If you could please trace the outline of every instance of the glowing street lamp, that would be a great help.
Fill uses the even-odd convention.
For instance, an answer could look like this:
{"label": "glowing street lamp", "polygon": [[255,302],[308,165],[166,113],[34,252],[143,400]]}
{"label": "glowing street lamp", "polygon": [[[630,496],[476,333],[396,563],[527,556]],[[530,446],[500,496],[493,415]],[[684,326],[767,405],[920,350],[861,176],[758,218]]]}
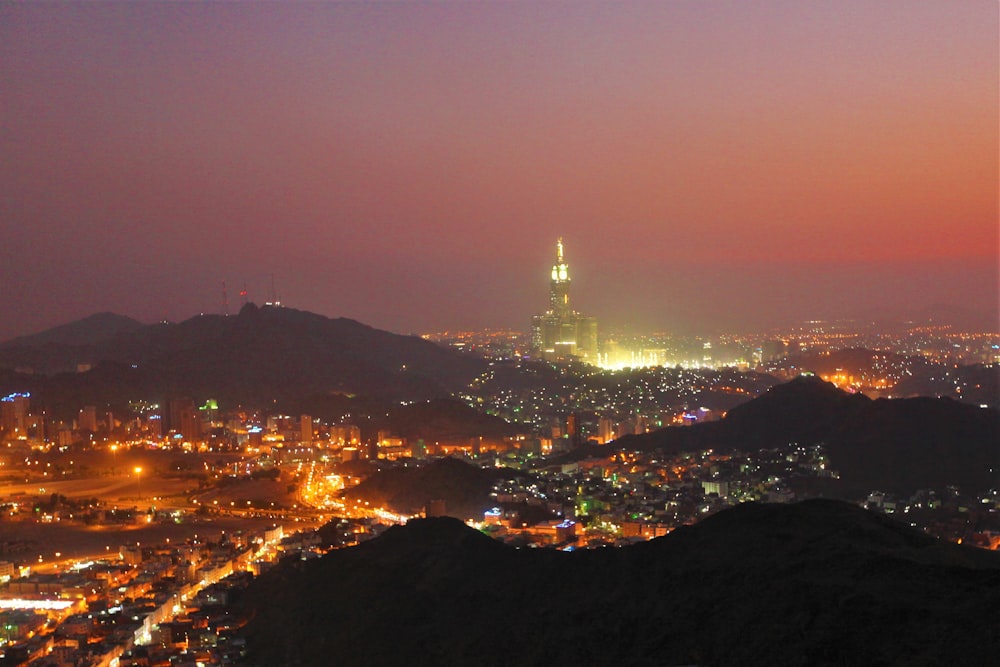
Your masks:
{"label": "glowing street lamp", "polygon": [[137,482],[137,494],[140,500],[141,498],[141,478],[142,468],[138,466],[134,468],[134,472],[136,476]]}

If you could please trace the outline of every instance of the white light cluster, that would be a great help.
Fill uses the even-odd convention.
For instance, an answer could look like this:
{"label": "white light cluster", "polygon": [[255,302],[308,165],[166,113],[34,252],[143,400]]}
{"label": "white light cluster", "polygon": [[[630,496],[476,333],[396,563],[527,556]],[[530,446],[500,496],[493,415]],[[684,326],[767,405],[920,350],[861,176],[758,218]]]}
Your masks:
{"label": "white light cluster", "polygon": [[73,605],[75,601],[67,600],[40,600],[18,599],[0,599],[0,609],[50,610],[63,610],[67,609]]}

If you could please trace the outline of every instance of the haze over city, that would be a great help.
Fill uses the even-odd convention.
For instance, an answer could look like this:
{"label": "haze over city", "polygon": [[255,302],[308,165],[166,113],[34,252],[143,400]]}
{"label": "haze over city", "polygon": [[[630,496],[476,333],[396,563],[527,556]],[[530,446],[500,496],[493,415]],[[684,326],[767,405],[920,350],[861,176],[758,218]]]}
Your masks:
{"label": "haze over city", "polygon": [[0,2],[0,667],[297,666],[859,665],[995,664],[1000,647],[1000,25],[997,0],[758,0],[510,2]]}
{"label": "haze over city", "polygon": [[998,10],[996,2],[913,2],[727,2],[418,4],[0,3],[0,75],[2,130],[0,165],[0,341],[102,311],[115,311],[147,322],[221,311],[223,280],[235,313],[244,282],[253,302],[272,299],[270,275],[284,304],[400,332],[488,326],[528,329],[531,314],[544,310],[554,239],[564,236],[577,307],[605,324],[676,330],[749,329],[805,319],[912,310],[946,302],[997,316]]}

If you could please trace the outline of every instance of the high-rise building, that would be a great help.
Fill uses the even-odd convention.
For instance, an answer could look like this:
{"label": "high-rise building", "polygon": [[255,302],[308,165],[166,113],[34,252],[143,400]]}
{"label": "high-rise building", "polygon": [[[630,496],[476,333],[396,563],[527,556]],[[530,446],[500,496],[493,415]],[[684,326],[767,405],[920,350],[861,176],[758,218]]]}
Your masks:
{"label": "high-rise building", "polygon": [[10,436],[24,436],[27,430],[30,405],[30,393],[13,393],[0,399],[0,429]]}
{"label": "high-rise building", "polygon": [[330,441],[334,444],[344,446],[355,446],[359,445],[361,441],[360,436],[360,431],[359,427],[349,424],[342,424],[330,427]]}
{"label": "high-rise building", "polygon": [[614,439],[614,423],[609,417],[602,417],[599,419],[598,430],[598,439],[602,444],[606,444]]}
{"label": "high-rise building", "polygon": [[556,259],[551,271],[549,302],[549,309],[544,313],[533,317],[532,328],[532,342],[535,355],[551,361],[577,359],[595,364],[598,360],[597,323],[595,318],[582,315],[571,308],[569,296],[571,281],[568,265],[564,256],[563,239],[559,238],[557,242]]}
{"label": "high-rise building", "polygon": [[301,435],[299,440],[303,443],[312,443],[314,434],[312,417],[308,415],[301,415],[300,420]]}
{"label": "high-rise building", "polygon": [[96,406],[85,406],[78,412],[78,425],[81,430],[93,432],[98,432],[98,421],[96,409]]}
{"label": "high-rise building", "polygon": [[182,435],[183,439],[189,442],[196,442],[200,440],[202,435],[202,427],[200,413],[193,400],[189,397],[182,397],[169,400],[169,429]]}
{"label": "high-rise building", "polygon": [[209,398],[204,405],[198,408],[201,421],[213,427],[223,425],[219,419],[219,408],[217,400]]}

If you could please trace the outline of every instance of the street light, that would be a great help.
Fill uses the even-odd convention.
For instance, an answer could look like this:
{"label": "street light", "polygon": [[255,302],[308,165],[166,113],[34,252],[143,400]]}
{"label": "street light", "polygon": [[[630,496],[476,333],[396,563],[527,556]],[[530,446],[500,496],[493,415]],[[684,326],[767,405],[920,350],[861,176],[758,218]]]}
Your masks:
{"label": "street light", "polygon": [[136,474],[137,482],[137,496],[141,501],[141,476],[142,468],[138,466],[134,468],[134,473]]}

